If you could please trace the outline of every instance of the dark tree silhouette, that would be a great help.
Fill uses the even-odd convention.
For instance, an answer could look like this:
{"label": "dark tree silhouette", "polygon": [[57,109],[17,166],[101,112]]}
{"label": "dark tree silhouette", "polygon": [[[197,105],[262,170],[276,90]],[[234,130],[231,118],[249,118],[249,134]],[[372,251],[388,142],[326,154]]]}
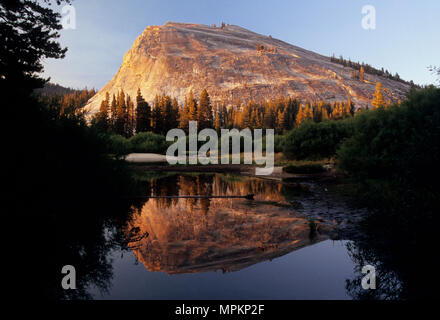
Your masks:
{"label": "dark tree silhouette", "polygon": [[151,109],[149,105],[144,99],[142,96],[140,89],[138,89],[136,100],[137,105],[136,114],[136,133],[142,132],[146,132],[151,131]]}
{"label": "dark tree silhouette", "polygon": [[62,48],[56,40],[59,36],[59,31],[62,27],[59,21],[60,15],[51,9],[50,5],[55,3],[59,5],[63,2],[70,3],[70,0],[58,0],[54,1],[46,0],[39,1],[29,0],[16,1],[12,0],[2,0],[0,3],[0,37],[2,41],[0,48],[0,87],[11,93],[18,92],[22,94],[30,94],[32,90],[43,86],[46,80],[37,75],[43,71],[43,66],[41,62],[43,58],[64,58],[67,48]]}

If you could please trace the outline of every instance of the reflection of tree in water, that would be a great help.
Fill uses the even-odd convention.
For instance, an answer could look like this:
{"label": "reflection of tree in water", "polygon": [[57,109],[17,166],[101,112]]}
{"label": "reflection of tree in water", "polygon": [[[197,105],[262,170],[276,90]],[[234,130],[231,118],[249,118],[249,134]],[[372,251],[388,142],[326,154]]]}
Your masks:
{"label": "reflection of tree in water", "polygon": [[169,273],[189,273],[220,269],[224,271],[238,270],[252,264],[285,254],[297,248],[313,243],[309,238],[310,228],[307,219],[293,216],[289,210],[282,206],[275,206],[267,200],[282,200],[279,183],[267,180],[216,174],[189,174],[152,182],[158,191],[162,184],[178,186],[178,190],[172,191],[174,195],[220,195],[242,195],[254,193],[257,200],[251,203],[243,199],[201,199],[183,198],[175,199],[171,202],[161,198],[149,199],[141,209],[134,212],[125,230],[140,229],[140,234],[149,233],[133,250],[137,258],[151,271],[163,271]]}
{"label": "reflection of tree in water", "polygon": [[[187,174],[185,175],[174,175],[159,179],[153,179],[151,182],[151,195],[158,196],[187,196],[204,195],[208,196],[217,195],[223,196],[228,195],[239,195],[256,194],[256,200],[264,201],[265,200],[277,201],[284,200],[284,196],[281,194],[283,187],[281,184],[253,178],[234,175],[214,174]],[[193,208],[198,204],[206,214],[209,210],[211,198],[201,199],[190,199],[184,199],[189,208]],[[167,208],[177,203],[178,199],[164,198],[160,198],[155,202],[163,208]]]}
{"label": "reflection of tree in water", "polygon": [[[356,265],[354,270],[357,278],[346,281],[346,289],[349,295],[358,300],[393,300],[398,299],[401,293],[401,284],[395,272],[387,268],[378,258],[373,248],[357,243],[351,242],[347,244],[348,253]],[[361,273],[362,268],[367,265],[375,266],[376,272],[376,290],[367,290],[363,289],[361,283],[362,279],[365,275]]]}
{"label": "reflection of tree in water", "polygon": [[273,201],[277,201],[284,200],[284,196],[281,196],[282,184],[266,180],[233,175],[217,175],[215,181],[213,188],[215,194],[230,195],[241,195],[252,194],[256,195],[255,199],[258,201],[264,201],[268,200]]}
{"label": "reflection of tree in water", "polygon": [[[435,250],[432,234],[423,236],[419,234],[418,238],[411,237],[408,233],[398,229],[386,228],[387,223],[382,220],[382,227],[370,228],[364,230],[366,238],[348,244],[349,253],[356,265],[356,279],[347,280],[346,288],[349,295],[356,299],[388,299],[393,300],[420,299],[433,298],[436,293],[435,282],[438,263],[434,254]],[[363,290],[361,284],[361,280],[364,275],[361,272],[362,267],[368,264],[374,266],[376,270],[376,290]]]}
{"label": "reflection of tree in water", "polygon": [[[110,289],[113,274],[111,257],[112,253],[136,248],[136,241],[130,242],[127,238],[148,240],[142,237],[143,230],[134,230],[134,226],[127,223],[134,213],[153,200],[141,201],[136,203],[115,201],[106,197],[98,198],[82,198],[70,204],[63,200],[59,202],[57,211],[61,212],[52,227],[47,226],[41,230],[51,229],[56,235],[47,234],[50,245],[39,245],[50,250],[50,246],[56,246],[56,254],[48,254],[51,258],[46,259],[41,267],[47,273],[41,279],[49,289],[48,296],[58,299],[90,299],[89,289],[93,287],[104,293]],[[215,244],[218,233],[218,222],[226,223],[225,227],[235,231],[227,236],[227,241],[238,242],[244,237],[240,234],[250,232],[245,238],[251,240],[249,235],[256,237],[256,241],[263,241],[260,247],[265,248],[264,234],[273,234],[272,228],[280,228],[280,240],[274,236],[266,241],[284,242],[286,234],[282,232],[282,226],[261,225],[258,230],[253,230],[254,226],[250,225],[248,230],[243,228],[249,220],[249,216],[236,216],[234,221],[224,221],[221,215],[211,217],[212,206],[219,207],[210,199],[154,199],[154,205],[163,210],[183,203],[185,208],[174,215],[167,216],[163,223],[169,224],[166,238],[170,241],[186,240],[190,234],[203,244],[211,235]],[[153,179],[141,188],[146,194],[157,195],[237,195],[256,194],[258,199],[263,201],[268,199],[283,200],[279,184],[253,178],[214,174],[197,174],[193,175],[173,175],[160,179]],[[60,284],[63,276],[60,271],[65,264],[73,265],[76,270],[77,290],[63,290]],[[193,210],[200,210],[201,214],[195,215]],[[224,200],[225,204],[233,203]]]}
{"label": "reflection of tree in water", "polygon": [[[129,216],[130,206],[126,204],[117,204],[107,205],[103,204],[98,209],[94,206],[77,208],[73,210],[66,208],[63,213],[58,219],[57,224],[60,228],[55,240],[57,249],[56,260],[50,262],[56,265],[55,272],[59,275],[52,284],[54,298],[69,299],[88,299],[92,298],[88,292],[89,287],[94,287],[105,293],[111,285],[112,273],[112,262],[109,257],[110,253],[114,250],[128,249],[122,227]],[[68,264],[73,265],[76,270],[76,290],[63,290],[60,285],[62,276],[60,272],[62,266]]]}
{"label": "reflection of tree in water", "polygon": [[[57,186],[61,189],[59,195],[53,196],[47,195],[38,199],[41,203],[35,204],[35,212],[27,212],[25,217],[32,222],[33,227],[38,236],[30,239],[30,253],[36,255],[35,272],[37,276],[38,285],[32,288],[39,291],[30,293],[35,297],[42,297],[52,299],[90,299],[89,288],[94,287],[103,292],[110,288],[113,271],[110,257],[113,250],[128,249],[126,238],[122,227],[130,217],[130,212],[143,206],[143,201],[120,200],[118,196],[122,194],[137,194],[142,190],[148,189],[148,183],[134,183],[125,168],[120,170],[122,178],[112,176],[113,181],[107,181],[105,177],[92,175],[100,170],[93,167],[89,176],[92,181],[68,183],[69,179],[62,185]],[[64,265],[71,265],[75,267],[76,275],[76,290],[64,290],[61,286],[61,281],[64,276],[61,272]]]}

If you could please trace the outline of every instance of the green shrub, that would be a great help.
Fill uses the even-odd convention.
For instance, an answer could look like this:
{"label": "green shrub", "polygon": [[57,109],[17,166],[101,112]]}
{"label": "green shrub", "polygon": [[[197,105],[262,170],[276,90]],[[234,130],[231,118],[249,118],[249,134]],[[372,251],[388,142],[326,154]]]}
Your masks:
{"label": "green shrub", "polygon": [[[280,135],[274,135],[274,152],[281,152],[282,150],[282,145],[284,140],[284,136]],[[232,154],[233,150],[232,146],[234,140],[231,134],[231,137],[227,137],[225,136],[221,137],[220,135],[218,142],[218,148],[219,152],[221,150],[222,142],[226,143],[227,139],[229,139],[229,153]],[[251,135],[253,138],[251,146],[252,150],[257,142],[261,140],[262,151],[265,152],[266,150],[266,136],[265,134],[260,138],[262,139],[257,139],[257,138]],[[240,137],[240,152],[244,152],[245,150],[245,138],[241,136]],[[198,148],[204,144],[206,143],[204,142],[198,142]],[[187,148],[188,146],[188,142],[187,144]]]}
{"label": "green shrub", "polygon": [[113,134],[107,137],[107,148],[109,153],[114,155],[118,157],[128,154],[131,152],[132,148],[130,141],[121,135]]}
{"label": "green shrub", "polygon": [[274,138],[274,152],[278,153],[283,151],[284,147],[285,136],[281,135],[275,135]]}
{"label": "green shrub", "polygon": [[354,126],[355,130],[352,137],[344,141],[337,153],[338,166],[348,173],[360,183],[362,190],[361,196],[368,202],[372,203],[381,208],[382,213],[396,216],[399,222],[407,221],[406,226],[414,226],[425,219],[429,221],[438,210],[440,197],[437,178],[439,176],[440,150],[440,89],[433,87],[428,87],[421,90],[413,91],[402,104],[365,112],[354,118]]}
{"label": "green shrub", "polygon": [[157,153],[164,154],[167,150],[170,144],[171,143],[167,142],[165,137],[161,135],[148,132],[142,132],[135,135],[128,140],[131,146],[131,152],[144,153]]}
{"label": "green shrub", "polygon": [[430,87],[419,91],[415,91],[401,104],[362,113],[354,119],[354,134],[343,143],[337,153],[338,161],[341,168],[362,179],[367,178],[394,179],[398,181],[409,183],[423,183],[432,179],[433,172],[438,171],[440,143],[440,89]]}
{"label": "green shrub", "polygon": [[333,121],[328,121],[317,123],[309,121],[302,124],[297,128],[289,132],[284,139],[283,144],[283,151],[285,156],[289,159],[302,160],[306,159],[311,160],[317,160],[334,156],[338,147],[343,140],[351,136],[353,131],[352,119],[347,119],[345,120]]}

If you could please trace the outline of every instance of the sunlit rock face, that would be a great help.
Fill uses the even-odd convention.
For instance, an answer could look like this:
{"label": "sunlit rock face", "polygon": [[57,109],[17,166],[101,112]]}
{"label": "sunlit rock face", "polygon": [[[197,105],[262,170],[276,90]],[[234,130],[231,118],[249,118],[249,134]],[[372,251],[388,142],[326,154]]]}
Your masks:
{"label": "sunlit rock face", "polygon": [[[135,229],[138,235],[148,234],[148,236],[130,244],[137,258],[148,270],[165,272],[169,274],[190,273],[219,270],[225,272],[236,271],[256,263],[280,256],[324,238],[319,235],[311,241],[310,236],[310,228],[307,220],[297,215],[285,204],[278,185],[259,180],[237,181],[224,181],[217,175],[213,177],[178,177],[175,194],[182,195],[202,194],[207,195],[223,195],[246,194],[252,191],[256,194],[256,201],[241,199],[149,199],[142,208],[135,212],[127,227],[127,231]],[[153,194],[163,195],[159,186]]]}
{"label": "sunlit rock face", "polygon": [[[294,97],[304,101],[346,101],[349,97],[359,107],[371,102],[377,80],[383,83],[385,100],[398,101],[409,89],[408,85],[381,77],[366,74],[365,83],[351,78],[350,73],[353,69],[330,62],[329,58],[270,37],[258,34],[235,25],[228,25],[223,28],[193,24],[173,23],[169,22],[162,26],[149,26],[136,40],[133,46],[125,55],[120,69],[111,81],[90,100],[87,109],[94,113],[99,110],[100,103],[105,97],[105,93],[116,94],[121,89],[134,98],[139,87],[147,102],[153,102],[155,94],[160,94],[164,91],[182,102],[192,88],[197,97],[203,88],[207,89],[214,103],[218,101],[230,105],[238,102],[246,103],[251,100],[259,101],[277,98],[281,95]],[[264,50],[257,50],[257,46],[263,46]]]}

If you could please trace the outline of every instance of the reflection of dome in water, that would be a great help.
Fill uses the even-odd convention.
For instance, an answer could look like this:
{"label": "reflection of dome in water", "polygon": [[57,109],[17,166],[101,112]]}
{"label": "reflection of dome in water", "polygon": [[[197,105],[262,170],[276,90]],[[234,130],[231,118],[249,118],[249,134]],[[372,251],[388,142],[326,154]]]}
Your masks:
{"label": "reflection of dome in water", "polygon": [[146,268],[152,271],[161,271],[171,274],[221,270],[226,271],[235,271],[264,260],[270,259],[280,256],[311,243],[309,239],[309,225],[306,219],[292,216],[288,209],[262,203],[248,202],[247,200],[209,199],[208,204],[190,199],[150,199],[139,212],[135,213],[127,229],[138,227],[142,234],[148,232],[149,236],[136,243],[133,250],[139,261],[143,263]]}

